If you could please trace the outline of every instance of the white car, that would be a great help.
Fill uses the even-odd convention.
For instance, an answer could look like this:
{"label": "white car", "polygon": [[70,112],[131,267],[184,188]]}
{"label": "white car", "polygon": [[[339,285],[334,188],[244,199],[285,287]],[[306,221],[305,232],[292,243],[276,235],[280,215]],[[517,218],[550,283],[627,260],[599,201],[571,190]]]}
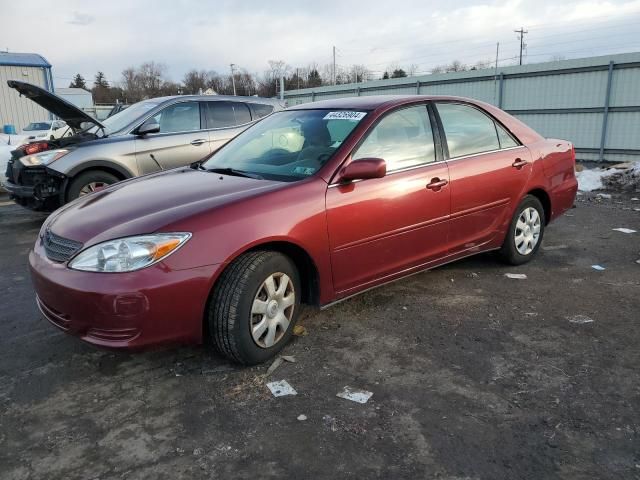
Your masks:
{"label": "white car", "polygon": [[73,133],[70,127],[62,120],[54,120],[50,121],[33,122],[23,128],[20,134],[27,136],[27,141],[40,140],[44,139],[48,140],[52,140],[64,137],[65,136],[71,136]]}

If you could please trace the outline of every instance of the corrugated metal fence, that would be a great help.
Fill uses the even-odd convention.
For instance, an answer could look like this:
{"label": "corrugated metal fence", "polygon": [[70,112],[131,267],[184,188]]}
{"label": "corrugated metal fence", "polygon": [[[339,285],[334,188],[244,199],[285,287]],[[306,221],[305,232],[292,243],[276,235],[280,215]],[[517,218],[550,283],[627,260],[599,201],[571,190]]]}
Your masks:
{"label": "corrugated metal fence", "polygon": [[326,99],[366,95],[397,94],[452,95],[470,97],[496,105],[517,117],[546,137],[567,139],[575,144],[579,160],[619,161],[640,160],[640,52],[615,55],[492,69],[402,78],[288,91],[284,94],[289,106]]}

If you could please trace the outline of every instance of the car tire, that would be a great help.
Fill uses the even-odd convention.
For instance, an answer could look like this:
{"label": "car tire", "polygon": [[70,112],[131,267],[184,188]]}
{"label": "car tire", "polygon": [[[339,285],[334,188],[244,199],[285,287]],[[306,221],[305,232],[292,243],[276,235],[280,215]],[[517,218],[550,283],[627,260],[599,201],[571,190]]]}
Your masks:
{"label": "car tire", "polygon": [[511,265],[520,265],[526,263],[532,259],[540,248],[543,238],[546,221],[544,209],[539,199],[532,195],[527,195],[520,203],[513,214],[506,237],[500,251],[500,255],[505,262]]}
{"label": "car tire", "polygon": [[[241,364],[250,365],[261,363],[275,356],[290,341],[295,324],[300,312],[300,299],[301,291],[299,274],[293,261],[288,257],[278,252],[270,251],[254,251],[242,255],[228,265],[218,280],[210,298],[207,313],[207,325],[210,338],[215,348],[229,359]],[[273,279],[272,289],[276,294],[269,298],[268,291],[269,278]],[[293,299],[289,296],[293,293]]]}
{"label": "car tire", "polygon": [[91,170],[77,175],[71,182],[67,191],[67,202],[74,200],[83,195],[91,192],[88,190],[95,191],[96,187],[103,188],[107,186],[119,182],[118,178],[112,174],[101,170]]}

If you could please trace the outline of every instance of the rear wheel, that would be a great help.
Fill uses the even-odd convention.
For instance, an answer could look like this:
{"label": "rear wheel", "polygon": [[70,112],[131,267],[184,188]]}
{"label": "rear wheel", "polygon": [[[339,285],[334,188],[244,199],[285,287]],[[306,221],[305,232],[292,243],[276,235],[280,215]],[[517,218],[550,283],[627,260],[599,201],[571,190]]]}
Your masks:
{"label": "rear wheel", "polygon": [[299,275],[295,265],[290,258],[278,252],[268,251],[257,251],[244,254],[231,263],[222,274],[210,298],[207,319],[210,335],[217,350],[232,360],[244,364],[256,364],[266,361],[278,353],[290,339],[300,310],[300,295],[301,291]]}
{"label": "rear wheel", "polygon": [[80,174],[74,178],[70,184],[67,194],[67,201],[72,201],[79,197],[104,188],[119,181],[117,177],[110,173],[99,170],[92,170]]}
{"label": "rear wheel", "polygon": [[512,265],[520,265],[530,261],[537,252],[542,242],[546,220],[543,206],[537,197],[531,195],[527,195],[518,206],[512,218],[508,233],[502,246],[500,252],[501,257],[508,263]]}

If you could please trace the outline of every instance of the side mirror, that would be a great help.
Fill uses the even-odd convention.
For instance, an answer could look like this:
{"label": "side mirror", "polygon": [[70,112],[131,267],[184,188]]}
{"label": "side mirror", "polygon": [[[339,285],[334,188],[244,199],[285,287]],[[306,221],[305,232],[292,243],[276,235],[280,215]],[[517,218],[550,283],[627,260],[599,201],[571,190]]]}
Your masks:
{"label": "side mirror", "polygon": [[361,158],[363,159],[354,160],[341,170],[339,178],[341,182],[365,179],[381,178],[386,175],[386,161],[380,158]]}
{"label": "side mirror", "polygon": [[160,133],[160,124],[153,119],[149,119],[137,129],[136,134],[142,136],[149,134],[156,133]]}

